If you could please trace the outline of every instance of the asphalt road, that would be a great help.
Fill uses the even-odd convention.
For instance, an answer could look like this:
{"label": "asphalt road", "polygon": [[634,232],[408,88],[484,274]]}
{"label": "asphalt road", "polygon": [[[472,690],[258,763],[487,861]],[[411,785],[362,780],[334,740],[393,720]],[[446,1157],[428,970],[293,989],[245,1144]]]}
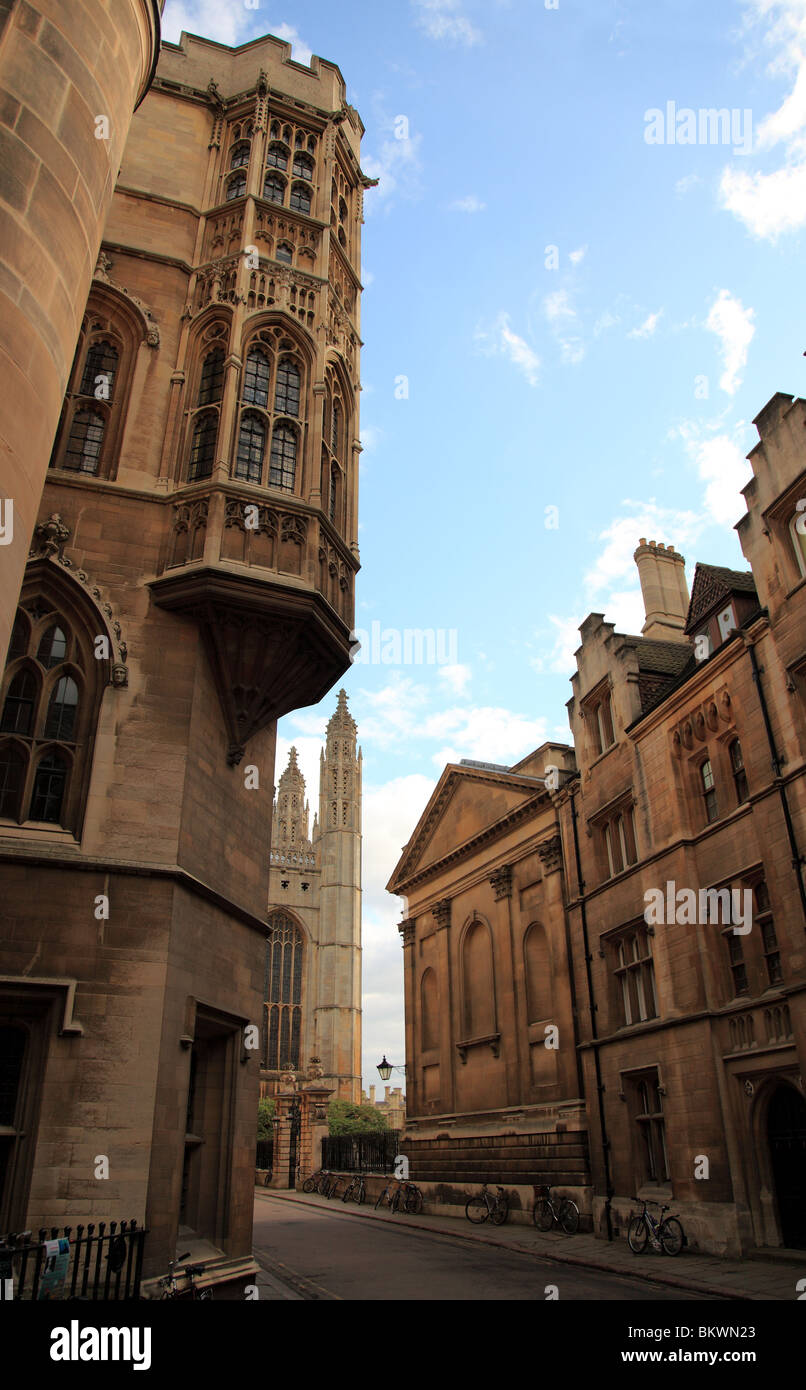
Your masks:
{"label": "asphalt road", "polygon": [[261,1195],[255,1201],[254,1254],[263,1271],[261,1298],[282,1299],[376,1301],[399,1300],[546,1300],[548,1287],[555,1286],[560,1300],[661,1301],[704,1301],[700,1295],[688,1295],[647,1280],[582,1269],[498,1247],[492,1247],[424,1230],[408,1230],[396,1216],[380,1222],[352,1215],[337,1206],[319,1207]]}

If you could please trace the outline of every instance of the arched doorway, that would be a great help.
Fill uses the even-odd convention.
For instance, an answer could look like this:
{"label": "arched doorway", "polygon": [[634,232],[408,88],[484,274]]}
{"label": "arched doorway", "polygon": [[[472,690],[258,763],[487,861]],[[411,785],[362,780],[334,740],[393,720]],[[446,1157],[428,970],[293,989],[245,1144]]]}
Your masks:
{"label": "arched doorway", "polygon": [[797,1249],[806,1249],[806,1100],[793,1086],[780,1084],[770,1099],[767,1111],[767,1135],[783,1245]]}

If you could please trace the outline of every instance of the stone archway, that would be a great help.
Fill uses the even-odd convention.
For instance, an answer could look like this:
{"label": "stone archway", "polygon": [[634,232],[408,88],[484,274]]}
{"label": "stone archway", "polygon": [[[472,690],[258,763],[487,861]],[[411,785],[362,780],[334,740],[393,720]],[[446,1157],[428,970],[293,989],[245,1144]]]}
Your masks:
{"label": "stone archway", "polygon": [[770,1094],[766,1108],[765,1127],[769,1153],[772,1178],[778,1211],[782,1244],[786,1247],[806,1250],[806,1098],[793,1086],[781,1081]]}

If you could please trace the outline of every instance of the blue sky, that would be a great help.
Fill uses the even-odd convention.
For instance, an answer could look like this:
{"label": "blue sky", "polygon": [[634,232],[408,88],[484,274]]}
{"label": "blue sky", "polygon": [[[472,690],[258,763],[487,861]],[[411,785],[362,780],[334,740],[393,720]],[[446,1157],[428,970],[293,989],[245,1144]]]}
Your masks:
{"label": "blue sky", "polygon": [[[806,0],[444,0],[260,2],[256,9],[232,0],[167,0],[163,35],[176,42],[182,28],[235,45],[270,31],[293,42],[293,57],[307,63],[312,51],[339,64],[366,127],[362,167],[381,184],[367,195],[363,246],[361,556],[356,627],[443,632],[447,660],[439,664],[357,662],[344,679],[364,751],[364,1085],[382,1053],[403,1062],[402,953],[396,928],[401,906],[383,888],[446,762],[465,757],[510,764],[547,739],[570,739],[565,710],[578,627],[590,610],[601,611],[622,630],[639,631],[643,618],[632,552],[642,536],[675,545],[688,559],[746,568],[733,528],[744,510],[739,491],[751,474],[744,458],[757,437],[751,421],[775,391],[804,393],[804,228],[806,224]],[[318,749],[335,695],[282,721],[278,773],[294,741],[315,803]],[[737,113],[729,142],[697,114],[712,108]]]}

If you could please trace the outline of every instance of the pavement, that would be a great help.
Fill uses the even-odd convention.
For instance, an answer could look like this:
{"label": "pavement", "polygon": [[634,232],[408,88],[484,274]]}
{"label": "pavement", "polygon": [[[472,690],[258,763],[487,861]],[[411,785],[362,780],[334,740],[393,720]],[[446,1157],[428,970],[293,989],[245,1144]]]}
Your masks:
{"label": "pavement", "polygon": [[[358,1206],[290,1190],[256,1188],[256,1210],[266,1211],[264,1203],[287,1203],[333,1211],[335,1206],[341,1214],[358,1221],[404,1225],[409,1230],[418,1230],[486,1246],[533,1255],[552,1262],[610,1274],[633,1280],[639,1277],[681,1292],[710,1299],[788,1301],[799,1298],[798,1282],[806,1279],[806,1253],[801,1258],[793,1251],[782,1257],[731,1259],[684,1251],[676,1258],[650,1252],[635,1256],[624,1239],[608,1243],[586,1234],[567,1236],[557,1230],[546,1234],[524,1225],[471,1227],[465,1219],[423,1213],[417,1216],[374,1209],[371,1205]],[[277,1297],[276,1282],[265,1268],[256,1281],[268,1297]],[[286,1272],[277,1270],[284,1285],[290,1284]],[[310,1296],[301,1285],[295,1296],[302,1298]]]}

